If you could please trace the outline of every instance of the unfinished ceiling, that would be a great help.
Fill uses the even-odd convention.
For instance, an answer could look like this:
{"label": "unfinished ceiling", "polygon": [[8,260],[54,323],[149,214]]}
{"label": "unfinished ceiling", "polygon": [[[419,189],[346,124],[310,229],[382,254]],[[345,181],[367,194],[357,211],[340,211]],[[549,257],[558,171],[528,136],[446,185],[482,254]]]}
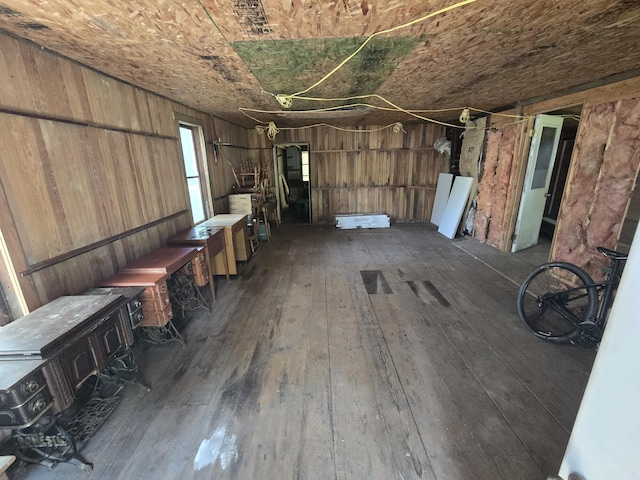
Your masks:
{"label": "unfinished ceiling", "polygon": [[[449,0],[341,0],[337,1],[297,0],[0,0],[0,28],[100,71],[211,114],[251,128],[257,123],[240,112],[239,108],[283,110],[271,94],[292,94],[306,89],[326,75],[374,33],[402,25],[457,3]],[[363,50],[327,80],[304,96],[330,98],[377,94],[407,110],[447,109],[468,106],[490,111],[533,98],[551,96],[576,87],[627,75],[637,75],[640,64],[640,2],[635,0],[477,0],[402,29],[372,38]],[[280,126],[294,126],[323,122],[342,125],[385,124],[415,120],[406,114],[363,107],[346,107],[337,112],[269,114],[250,112],[251,116],[265,123],[272,119]],[[291,111],[357,103],[361,101],[322,102],[294,99]],[[460,111],[422,114],[429,118],[456,119]],[[379,99],[365,102],[384,107]]]}

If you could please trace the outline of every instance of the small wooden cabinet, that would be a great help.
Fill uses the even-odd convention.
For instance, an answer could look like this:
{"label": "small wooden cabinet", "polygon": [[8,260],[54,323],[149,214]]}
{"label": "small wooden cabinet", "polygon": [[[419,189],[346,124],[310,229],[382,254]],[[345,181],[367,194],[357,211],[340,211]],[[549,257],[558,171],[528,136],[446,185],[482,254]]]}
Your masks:
{"label": "small wooden cabinet", "polygon": [[174,317],[170,301],[169,293],[166,281],[162,281],[154,285],[147,286],[145,290],[141,295],[142,304],[144,319],[140,326],[163,326]]}
{"label": "small wooden cabinet", "polygon": [[144,288],[139,297],[142,307],[143,319],[139,326],[143,327],[154,326],[163,326],[173,319],[173,313],[170,301],[168,288],[166,281],[168,277],[168,273],[119,273],[101,282],[101,287],[130,287],[135,286]]}
{"label": "small wooden cabinet", "polygon": [[207,265],[206,256],[204,251],[202,251],[188,264],[183,268],[183,273],[194,277],[195,284],[199,287],[206,286],[209,282],[209,269]]}

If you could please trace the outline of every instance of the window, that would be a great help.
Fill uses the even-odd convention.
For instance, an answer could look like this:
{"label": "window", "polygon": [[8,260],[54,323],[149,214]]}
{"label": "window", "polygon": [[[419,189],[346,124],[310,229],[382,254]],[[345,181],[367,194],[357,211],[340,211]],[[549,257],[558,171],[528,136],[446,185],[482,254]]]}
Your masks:
{"label": "window", "polygon": [[302,180],[306,182],[310,181],[309,180],[309,151],[307,150],[302,150],[301,153],[301,160],[302,176]]}
{"label": "window", "polygon": [[199,223],[206,219],[209,213],[208,204],[208,187],[203,150],[201,146],[202,135],[201,130],[198,126],[180,123],[179,130],[181,143],[188,191],[194,224]]}

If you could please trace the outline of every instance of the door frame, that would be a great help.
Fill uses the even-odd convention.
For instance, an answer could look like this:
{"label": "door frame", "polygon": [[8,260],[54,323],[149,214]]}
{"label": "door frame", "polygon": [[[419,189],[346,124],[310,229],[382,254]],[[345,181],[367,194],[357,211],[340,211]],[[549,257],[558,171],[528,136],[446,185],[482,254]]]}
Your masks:
{"label": "door frame", "polygon": [[309,178],[307,187],[309,204],[308,207],[308,221],[310,225],[312,222],[312,206],[311,157],[311,152],[310,143],[306,142],[288,142],[273,144],[272,152],[273,157],[274,186],[277,206],[276,209],[276,213],[280,222],[282,218],[281,212],[282,208],[281,199],[281,188],[280,175],[284,172],[280,172],[278,166],[278,157],[277,148],[286,151],[286,147],[306,147],[306,150],[309,154]]}
{"label": "door frame", "polygon": [[[538,114],[535,118],[534,128],[532,132],[523,180],[512,239],[511,249],[512,253],[526,249],[537,244],[551,177],[557,153],[558,146],[564,120],[562,116],[546,114]],[[533,187],[534,183],[539,183],[542,178],[538,173],[542,173],[538,167],[541,156],[541,147],[546,129],[553,129],[553,143],[544,172],[543,187]],[[535,230],[535,241],[529,245],[529,241],[533,239],[533,230]],[[540,221],[536,220],[539,215]]]}

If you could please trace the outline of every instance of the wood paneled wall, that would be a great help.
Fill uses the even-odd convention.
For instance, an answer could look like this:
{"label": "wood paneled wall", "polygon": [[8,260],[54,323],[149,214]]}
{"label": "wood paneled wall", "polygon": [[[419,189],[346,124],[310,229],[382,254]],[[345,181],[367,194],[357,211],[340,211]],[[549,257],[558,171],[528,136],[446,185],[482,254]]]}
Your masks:
{"label": "wood paneled wall", "polygon": [[[444,134],[441,128],[430,124],[413,124],[404,126],[405,133],[395,133],[388,129],[371,132],[359,131],[343,131],[322,127],[280,132],[275,143],[310,143],[311,208],[313,223],[332,223],[336,214],[384,212],[397,222],[420,221],[429,220],[433,203],[438,176],[442,168],[442,156],[432,147],[436,139]],[[250,141],[255,145],[265,145],[265,138],[250,132]]]}
{"label": "wood paneled wall", "polygon": [[[246,130],[96,72],[23,41],[0,34],[0,227],[4,244],[3,254],[11,264],[9,269],[2,269],[1,281],[13,315],[25,304],[31,310],[61,295],[80,293],[136,258],[164,244],[168,236],[192,225],[175,113],[192,118],[204,128],[214,198],[222,198],[232,190],[233,174],[213,154],[211,142],[219,138],[242,145],[246,144]],[[20,286],[10,281],[12,273]],[[73,256],[60,262],[50,260]]]}

